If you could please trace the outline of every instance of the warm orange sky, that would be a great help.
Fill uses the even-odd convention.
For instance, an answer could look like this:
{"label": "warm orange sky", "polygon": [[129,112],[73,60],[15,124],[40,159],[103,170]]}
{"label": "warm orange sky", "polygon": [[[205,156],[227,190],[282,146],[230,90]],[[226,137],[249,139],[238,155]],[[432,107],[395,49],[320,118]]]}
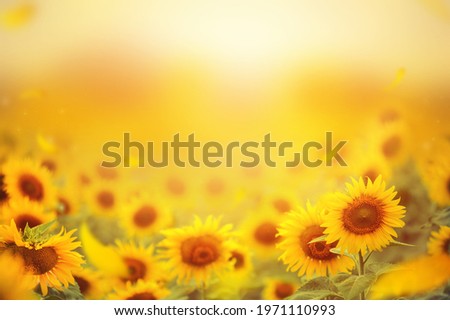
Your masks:
{"label": "warm orange sky", "polygon": [[[410,111],[413,121],[425,128],[446,127],[437,121],[448,116],[448,91],[445,86],[450,78],[450,71],[443,67],[450,54],[450,46],[444,44],[450,39],[449,4],[445,1],[375,1],[371,3],[358,1],[167,1],[63,1],[29,1],[35,13],[24,25],[12,30],[0,28],[0,93],[2,97],[2,123],[22,135],[40,133],[51,136],[63,133],[95,151],[104,140],[115,139],[127,130],[143,140],[171,138],[175,133],[198,133],[201,139],[219,139],[226,140],[259,138],[271,131],[280,139],[303,139],[320,135],[326,130],[337,130],[357,134],[364,129],[365,121],[382,109],[392,107]],[[407,71],[397,87],[390,88],[400,67]],[[25,99],[19,97],[29,90],[44,93]],[[0,10],[6,10],[14,2],[6,1],[0,5]]]}

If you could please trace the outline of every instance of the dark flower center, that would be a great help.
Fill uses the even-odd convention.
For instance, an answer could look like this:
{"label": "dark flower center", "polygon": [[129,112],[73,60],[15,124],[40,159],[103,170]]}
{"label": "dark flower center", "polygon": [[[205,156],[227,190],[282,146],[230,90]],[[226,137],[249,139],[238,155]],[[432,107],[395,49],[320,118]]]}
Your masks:
{"label": "dark flower center", "polygon": [[126,300],[158,300],[154,295],[153,293],[149,292],[140,292],[142,293],[137,293],[127,298]]}
{"label": "dark flower center", "polygon": [[186,263],[191,265],[200,267],[208,265],[214,262],[219,258],[220,246],[221,244],[219,240],[212,236],[207,235],[203,236],[192,238],[186,240],[182,243],[181,248],[182,261]]}
{"label": "dark flower center", "polygon": [[71,213],[71,206],[68,200],[62,197],[59,197],[58,199],[59,205],[56,210],[57,214],[60,216],[67,215]]}
{"label": "dark flower center", "polygon": [[55,173],[57,169],[57,165],[56,162],[50,159],[46,159],[41,162],[41,166],[42,166],[51,172]]}
{"label": "dark flower center", "polygon": [[84,278],[76,276],[74,276],[74,278],[78,285],[80,289],[80,291],[83,295],[87,293],[89,290],[91,286],[90,282]]}
{"label": "dark flower center", "polygon": [[382,146],[382,151],[386,158],[391,158],[395,157],[398,153],[401,147],[402,143],[400,137],[397,135],[393,135],[384,142]]}
{"label": "dark flower center", "polygon": [[167,188],[169,192],[173,195],[178,196],[180,196],[184,194],[186,190],[185,184],[180,179],[176,178],[172,178],[167,181]]}
{"label": "dark flower center", "polygon": [[303,251],[305,255],[313,259],[320,260],[329,260],[333,259],[337,257],[337,255],[329,251],[337,246],[337,242],[332,243],[328,244],[324,241],[309,243],[313,240],[322,236],[325,228],[316,225],[305,228],[300,237],[300,244]]}
{"label": "dark flower center", "polygon": [[236,251],[232,251],[231,254],[230,260],[234,260],[234,267],[235,269],[239,269],[245,266],[245,260],[244,255]]}
{"label": "dark flower center", "polygon": [[362,195],[353,202],[344,210],[343,215],[343,219],[344,227],[349,231],[355,234],[360,235],[370,233],[377,230],[380,227],[384,213],[379,201],[373,198],[368,196]]}
{"label": "dark flower center", "polygon": [[18,181],[20,191],[21,191],[23,195],[29,198],[30,200],[35,201],[39,201],[43,200],[44,196],[44,191],[43,184],[34,176],[30,174],[25,174],[21,175]]}
{"label": "dark flower center", "polygon": [[276,235],[277,233],[276,225],[270,222],[264,222],[257,227],[254,233],[254,236],[257,241],[262,244],[267,246],[274,245],[277,241]]}
{"label": "dark flower center", "polygon": [[291,210],[291,206],[289,202],[286,199],[280,198],[276,199],[272,203],[277,212],[281,213],[285,213],[290,211]]}
{"label": "dark flower center", "polygon": [[43,223],[43,221],[42,221],[33,215],[25,213],[23,213],[14,218],[14,220],[18,229],[23,231],[28,223],[29,228],[32,228],[39,225]]}
{"label": "dark flower center", "polygon": [[157,212],[155,208],[154,207],[145,205],[146,206],[142,206],[138,211],[137,210],[133,217],[133,220],[136,226],[144,228],[149,226],[153,224],[155,221],[157,217]]}
{"label": "dark flower center", "polygon": [[100,191],[97,195],[97,200],[100,206],[105,209],[110,209],[114,206],[115,202],[115,198],[113,193],[109,191],[103,190],[105,191]]}
{"label": "dark flower center", "polygon": [[0,174],[0,204],[4,203],[2,202],[7,202],[9,200],[9,196],[7,192],[6,191],[4,180],[5,176],[2,174]]}
{"label": "dark flower center", "polygon": [[294,286],[293,288],[292,284],[286,283],[278,283],[276,286],[275,290],[275,294],[278,299],[284,299],[290,296],[294,293]]}
{"label": "dark flower center", "polygon": [[9,249],[13,254],[17,254],[23,258],[26,269],[36,275],[41,275],[46,273],[53,269],[57,265],[58,261],[58,255],[55,250],[51,247],[45,247],[37,250],[24,247],[11,246]]}
{"label": "dark flower center", "polygon": [[124,261],[127,266],[128,270],[128,276],[124,279],[122,280],[128,281],[135,282],[140,279],[142,279],[146,276],[147,272],[147,268],[145,264],[141,261],[133,258],[124,258]]}

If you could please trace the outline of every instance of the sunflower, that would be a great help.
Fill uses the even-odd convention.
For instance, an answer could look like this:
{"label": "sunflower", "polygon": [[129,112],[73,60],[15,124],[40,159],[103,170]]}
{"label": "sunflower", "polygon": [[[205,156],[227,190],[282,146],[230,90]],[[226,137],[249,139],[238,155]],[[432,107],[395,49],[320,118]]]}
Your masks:
{"label": "sunflower", "polygon": [[396,265],[395,269],[390,272],[381,275],[372,287],[369,293],[369,298],[374,299],[385,299],[399,297],[405,297],[412,296],[432,291],[448,283],[450,279],[450,256],[447,254],[436,254],[431,256],[425,255],[419,257]]}
{"label": "sunflower", "polygon": [[281,192],[275,193],[263,196],[263,206],[267,207],[267,209],[271,209],[275,212],[281,214],[287,213],[293,209],[298,206],[298,200],[296,195],[292,191],[286,189]]}
{"label": "sunflower", "polygon": [[253,212],[246,221],[243,222],[239,228],[250,249],[254,252],[257,258],[267,260],[272,258],[277,254],[276,245],[280,240],[277,236],[277,227],[282,219],[281,215],[277,213],[271,208],[263,206],[257,212]]}
{"label": "sunflower", "polygon": [[187,191],[187,186],[184,180],[179,176],[170,176],[172,177],[168,177],[165,183],[166,190],[168,194],[175,198],[182,197],[186,195]]}
{"label": "sunflower", "polygon": [[298,211],[293,211],[289,213],[286,220],[282,223],[278,229],[278,235],[282,237],[282,241],[276,246],[283,251],[282,255],[278,258],[287,266],[287,271],[297,272],[299,276],[305,275],[312,278],[313,275],[324,276],[328,274],[335,274],[341,272],[347,272],[353,268],[354,264],[353,260],[347,257],[330,252],[331,249],[336,248],[337,241],[328,244],[324,241],[310,243],[311,241],[324,235],[325,228],[322,225],[325,217],[324,212],[316,206],[312,206],[308,201],[306,208],[299,208]]}
{"label": "sunflower", "polygon": [[139,280],[135,283],[128,282],[125,288],[120,289],[116,289],[115,292],[108,295],[108,299],[113,300],[158,300],[163,299],[169,295],[170,291],[166,288],[161,286],[157,283],[153,281],[147,281]]}
{"label": "sunflower", "polygon": [[127,233],[132,236],[144,237],[154,235],[171,224],[173,220],[172,211],[168,205],[159,198],[150,199],[149,197],[144,195],[145,196],[137,196],[130,200],[123,208],[120,213],[121,223]]}
{"label": "sunflower", "polygon": [[23,260],[21,258],[5,253],[0,250],[0,271],[0,300],[29,300],[38,298],[33,293],[33,287],[35,286],[32,275],[26,272]]}
{"label": "sunflower", "polygon": [[85,268],[74,271],[72,274],[75,280],[79,287],[81,294],[87,299],[94,300],[101,299],[104,295],[105,291],[105,283],[101,276],[99,272],[86,268]]}
{"label": "sunflower", "polygon": [[229,244],[230,232],[232,228],[231,224],[220,227],[220,219],[216,219],[209,215],[204,224],[199,217],[195,217],[194,225],[161,231],[165,238],[160,244],[161,249],[161,257],[168,260],[166,266],[173,276],[177,277],[178,283],[186,283],[193,279],[196,284],[205,286],[208,282],[213,274],[220,276],[231,267],[230,259],[231,255]]}
{"label": "sunflower", "polygon": [[31,228],[54,220],[56,216],[54,212],[45,213],[43,206],[40,203],[28,201],[30,200],[23,198],[22,199],[12,200],[8,203],[10,204],[4,208],[4,221],[10,221],[13,219],[18,229],[23,231],[27,225]]}
{"label": "sunflower", "polygon": [[297,282],[280,279],[266,279],[264,287],[262,293],[261,292],[262,299],[267,300],[281,300],[285,299],[295,293],[299,287],[299,285]]}
{"label": "sunflower", "polygon": [[5,179],[5,175],[4,174],[0,172],[0,211],[1,213],[1,208],[5,206],[8,202],[9,198],[9,195],[6,189]]}
{"label": "sunflower", "polygon": [[96,182],[89,188],[87,196],[87,204],[91,212],[94,214],[102,216],[114,216],[117,212],[121,205],[121,200],[122,198],[119,192],[120,188],[118,185],[111,183],[102,183]]}
{"label": "sunflower", "polygon": [[31,233],[33,229],[27,229],[25,233],[18,230],[14,220],[11,220],[11,225],[0,225],[0,249],[21,257],[24,259],[26,270],[32,273],[35,283],[40,285],[41,291],[43,295],[47,295],[49,286],[58,290],[75,283],[72,272],[78,269],[83,262],[82,256],[74,250],[80,246],[80,242],[74,242],[75,238],[72,236],[75,231],[66,232],[63,227],[57,235],[35,237]]}
{"label": "sunflower", "polygon": [[248,276],[253,270],[253,264],[251,258],[251,253],[249,248],[234,240],[229,242],[229,247],[231,254],[229,259],[232,263],[233,268],[231,272],[235,277],[240,275],[244,276]]}
{"label": "sunflower", "polygon": [[25,198],[31,201],[41,203],[45,205],[51,206],[55,205],[55,189],[52,183],[52,179],[50,173],[47,169],[28,159],[20,161],[13,161],[11,160],[5,164],[3,169],[5,189],[11,199],[21,198]]}
{"label": "sunflower", "polygon": [[154,246],[150,246],[146,247],[141,244],[137,245],[131,242],[129,243],[124,243],[119,240],[116,243],[117,247],[116,251],[127,268],[127,274],[119,278],[124,282],[131,282],[133,283],[139,280],[143,280],[146,281],[151,280],[159,282],[165,282],[167,279],[162,269],[160,261],[158,261],[154,254]]}
{"label": "sunflower", "polygon": [[438,232],[432,232],[432,235],[428,243],[428,252],[432,255],[445,254],[450,256],[450,227],[446,226],[441,226]]}
{"label": "sunflower", "polygon": [[350,175],[355,176],[360,176],[365,179],[369,179],[374,182],[378,176],[381,175],[387,180],[391,177],[391,172],[392,170],[387,161],[381,154],[373,152],[369,155],[365,152],[360,152],[356,155],[348,162],[352,165],[348,168],[350,171]]}
{"label": "sunflower", "polygon": [[448,163],[448,158],[450,154],[450,143],[445,140],[438,140],[435,144],[431,146],[429,150],[422,150],[418,156],[417,162],[421,176],[427,188],[428,194],[431,200],[443,207],[450,205],[450,167]]}
{"label": "sunflower", "polygon": [[381,155],[389,164],[396,165],[400,165],[404,163],[411,154],[411,138],[410,133],[405,121],[399,119],[394,121],[375,125],[370,131],[372,134],[369,138],[368,142],[371,148],[369,154],[373,155],[374,154]]}
{"label": "sunflower", "polygon": [[253,264],[251,260],[251,254],[249,249],[233,239],[229,243],[231,255],[229,259],[233,267],[227,272],[225,272],[218,282],[211,285],[208,289],[206,298],[215,300],[218,299],[225,299],[230,300],[241,299],[245,295],[249,288],[253,287],[254,281]]}
{"label": "sunflower", "polygon": [[332,244],[337,242],[336,247],[346,250],[350,253],[356,253],[361,252],[362,256],[368,251],[376,250],[380,251],[390,243],[397,234],[394,229],[405,226],[401,218],[403,218],[405,213],[405,208],[399,205],[400,199],[394,199],[397,193],[392,186],[386,191],[386,184],[379,175],[374,182],[368,178],[366,184],[361,176],[358,181],[352,178],[352,184],[346,183],[347,193],[335,193],[329,200],[328,207],[329,211],[322,226],[326,228],[323,233],[327,235],[327,244]]}
{"label": "sunflower", "polygon": [[438,232],[432,232],[431,236],[428,242],[428,251],[429,255],[423,255],[412,260],[400,263],[390,272],[381,276],[372,288],[370,297],[373,299],[383,299],[395,297],[400,297],[416,295],[434,290],[446,284],[450,279],[450,227],[445,226],[441,226]]}
{"label": "sunflower", "polygon": [[74,215],[78,213],[80,208],[80,204],[79,197],[69,188],[62,190],[58,190],[57,197],[56,195],[57,201],[56,214],[59,216],[67,216]]}

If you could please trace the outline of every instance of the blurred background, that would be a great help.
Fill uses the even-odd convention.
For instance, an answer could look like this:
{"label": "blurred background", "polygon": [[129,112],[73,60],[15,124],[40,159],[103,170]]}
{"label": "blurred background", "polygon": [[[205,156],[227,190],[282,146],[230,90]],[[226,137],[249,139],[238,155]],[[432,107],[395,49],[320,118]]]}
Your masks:
{"label": "blurred background", "polygon": [[[450,200],[448,155],[450,99],[448,58],[450,54],[450,2],[445,0],[347,1],[206,1],[140,0],[118,1],[97,0],[23,1],[1,0],[0,8],[0,161],[15,157],[39,159],[59,177],[76,176],[83,184],[96,179],[117,180],[118,192],[131,194],[140,190],[163,193],[170,198],[179,222],[192,220],[192,214],[223,213],[226,220],[237,222],[244,212],[254,211],[259,202],[272,202],[275,209],[286,211],[309,200],[318,201],[326,192],[340,190],[349,177],[375,177],[380,173],[399,190],[413,228],[402,233],[400,240],[421,243],[412,253],[425,250],[425,240],[429,234],[421,229],[435,209],[447,206]],[[176,132],[185,137],[193,132],[199,141],[259,141],[269,132],[276,141],[294,141],[297,146],[311,140],[323,142],[326,131],[332,131],[336,140],[347,140],[344,157],[349,167],[290,168],[176,169],[137,168],[110,170],[99,168],[103,143],[112,140],[121,141],[123,132],[130,132],[134,141],[170,141]],[[397,251],[391,260],[400,259]]]}

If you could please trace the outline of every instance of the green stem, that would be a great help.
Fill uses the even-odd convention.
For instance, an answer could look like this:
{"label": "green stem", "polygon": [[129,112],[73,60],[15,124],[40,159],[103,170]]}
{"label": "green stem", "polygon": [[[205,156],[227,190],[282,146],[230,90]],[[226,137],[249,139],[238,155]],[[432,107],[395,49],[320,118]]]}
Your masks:
{"label": "green stem", "polygon": [[[365,262],[368,260],[365,260],[360,250],[359,255],[359,275],[362,276],[364,275],[365,271],[364,266],[365,268]],[[365,293],[363,290],[360,295],[360,299],[363,300],[365,300]]]}
{"label": "green stem", "polygon": [[205,282],[203,282],[200,289],[200,298],[201,300],[205,300],[206,294],[206,286]]}

